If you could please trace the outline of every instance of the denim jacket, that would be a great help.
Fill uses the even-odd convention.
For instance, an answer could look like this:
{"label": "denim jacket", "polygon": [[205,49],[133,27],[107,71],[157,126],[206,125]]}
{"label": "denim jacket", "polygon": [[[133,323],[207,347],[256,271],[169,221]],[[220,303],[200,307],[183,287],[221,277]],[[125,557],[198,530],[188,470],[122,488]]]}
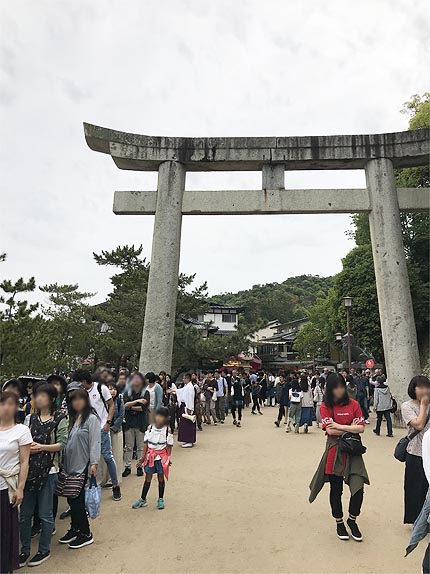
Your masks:
{"label": "denim jacket", "polygon": [[419,542],[423,539],[429,534],[430,530],[430,487],[429,489],[424,504],[420,513],[414,524],[409,544],[406,550],[406,556],[416,548]]}

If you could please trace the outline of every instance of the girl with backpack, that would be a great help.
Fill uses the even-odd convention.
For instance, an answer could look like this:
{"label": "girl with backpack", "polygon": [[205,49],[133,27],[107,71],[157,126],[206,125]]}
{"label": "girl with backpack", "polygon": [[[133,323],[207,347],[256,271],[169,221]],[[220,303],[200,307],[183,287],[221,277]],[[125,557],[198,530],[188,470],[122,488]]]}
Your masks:
{"label": "girl with backpack", "polygon": [[165,506],[164,501],[165,479],[168,479],[169,472],[171,451],[173,444],[173,436],[169,428],[169,412],[167,407],[161,406],[156,412],[154,418],[154,424],[149,425],[144,438],[145,443],[143,452],[141,457],[137,462],[138,469],[143,466],[145,474],[145,481],[142,490],[141,496],[132,506],[133,509],[137,509],[147,506],[147,496],[150,488],[153,475],[157,473],[158,481],[158,494],[157,509],[162,510]]}
{"label": "girl with backpack", "polygon": [[308,431],[308,427],[312,426],[313,412],[313,392],[311,387],[309,384],[307,375],[302,375],[300,378],[300,388],[303,394],[301,404],[301,410],[300,421],[299,426],[304,426],[304,432],[307,433]]}
{"label": "girl with backpack", "polygon": [[[324,394],[322,388],[323,384],[325,383],[325,379],[323,377],[319,377],[316,382],[313,393],[313,398],[315,406],[317,426],[319,429],[321,422],[321,416],[320,411],[323,400]],[[320,380],[323,379],[323,381]]]}
{"label": "girl with backpack", "polygon": [[299,430],[301,415],[301,402],[303,397],[303,393],[297,379],[293,377],[289,394],[289,398],[290,404],[288,424],[287,428],[287,432],[289,432],[291,427],[291,423],[293,424],[294,430],[297,435]]}
{"label": "girl with backpack", "polygon": [[[64,414],[56,410],[57,391],[52,384],[43,383],[36,386],[34,390],[34,399],[35,413],[26,416],[25,423],[29,428],[33,439],[30,450],[29,470],[20,511],[20,523],[21,553],[19,558],[20,566],[38,566],[50,557],[50,547],[54,524],[53,507],[55,490],[57,482],[60,458],[60,454],[67,442],[67,420]],[[31,543],[31,531],[33,515],[36,507],[41,529],[37,553],[29,560]]]}

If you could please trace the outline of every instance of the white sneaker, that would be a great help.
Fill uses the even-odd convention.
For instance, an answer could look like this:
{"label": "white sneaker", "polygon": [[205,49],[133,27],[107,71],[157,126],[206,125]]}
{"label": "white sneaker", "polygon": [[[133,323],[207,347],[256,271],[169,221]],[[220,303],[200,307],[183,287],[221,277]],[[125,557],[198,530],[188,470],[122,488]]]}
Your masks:
{"label": "white sneaker", "polygon": [[365,420],[365,424],[370,424],[370,422],[367,418],[367,420]]}
{"label": "white sneaker", "polygon": [[185,443],[180,446],[183,448],[192,448],[193,446],[193,444],[191,443]]}

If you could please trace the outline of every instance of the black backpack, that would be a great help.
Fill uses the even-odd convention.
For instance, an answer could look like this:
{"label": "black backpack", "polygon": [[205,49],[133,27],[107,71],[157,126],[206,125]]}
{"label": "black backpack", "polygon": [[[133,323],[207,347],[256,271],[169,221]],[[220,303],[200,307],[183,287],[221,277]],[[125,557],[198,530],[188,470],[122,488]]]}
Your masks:
{"label": "black backpack", "polygon": [[[53,464],[54,453],[42,451],[41,453],[31,454],[28,474],[26,483],[25,490],[29,492],[39,492],[45,486],[48,476]],[[56,412],[51,420],[42,424],[39,417],[36,413],[30,416],[30,422],[29,426],[32,436],[34,442],[42,444],[51,444],[51,437],[53,432],[56,437],[56,430],[60,422],[65,416],[62,412]]]}

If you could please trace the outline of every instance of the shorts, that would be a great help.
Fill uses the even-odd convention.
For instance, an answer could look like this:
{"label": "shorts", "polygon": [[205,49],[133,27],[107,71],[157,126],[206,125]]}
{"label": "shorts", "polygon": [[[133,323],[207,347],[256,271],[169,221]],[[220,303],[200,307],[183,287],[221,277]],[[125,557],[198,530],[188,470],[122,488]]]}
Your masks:
{"label": "shorts", "polygon": [[144,467],[144,472],[147,474],[164,474],[163,468],[162,465],[161,460],[155,460],[154,462],[154,466],[150,467],[147,463]]}

